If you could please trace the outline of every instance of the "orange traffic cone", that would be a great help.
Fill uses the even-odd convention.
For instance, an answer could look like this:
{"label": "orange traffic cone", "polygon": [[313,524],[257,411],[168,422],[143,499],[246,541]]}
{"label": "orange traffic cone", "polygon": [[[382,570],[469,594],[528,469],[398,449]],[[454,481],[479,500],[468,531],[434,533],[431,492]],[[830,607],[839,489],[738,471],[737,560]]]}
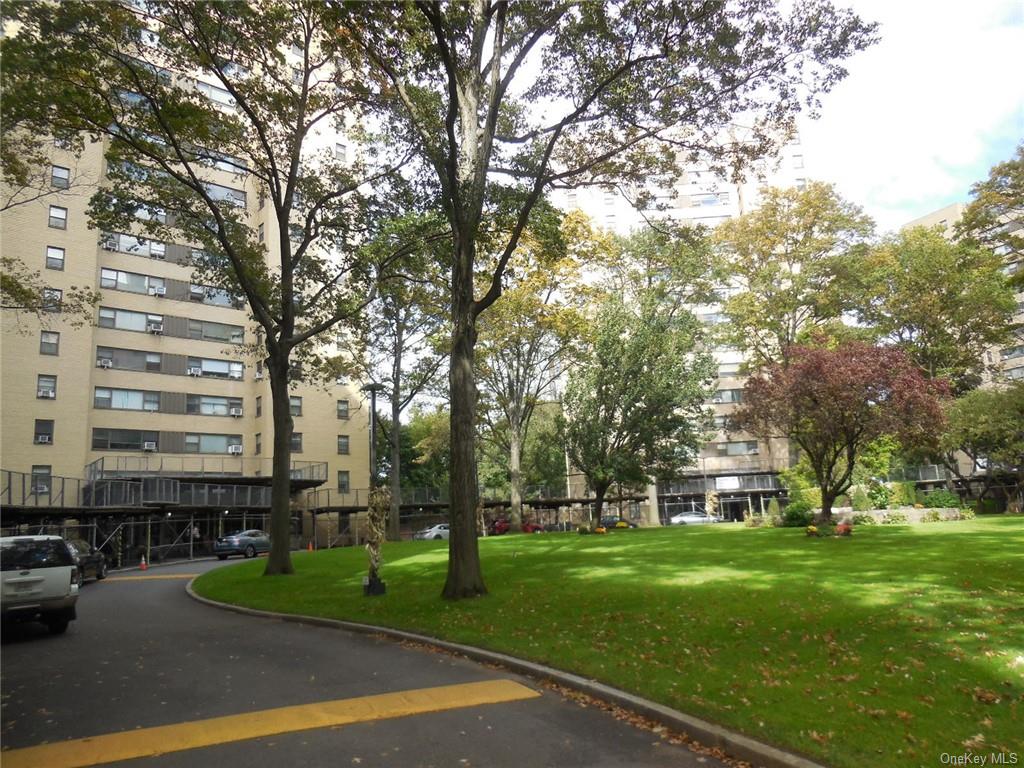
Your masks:
{"label": "orange traffic cone", "polygon": [[308,543],[308,549],[309,553],[314,551],[313,543],[311,539]]}
{"label": "orange traffic cone", "polygon": [[145,571],[149,568],[148,567],[145,556],[143,555],[141,559],[140,565],[140,569],[141,571]]}

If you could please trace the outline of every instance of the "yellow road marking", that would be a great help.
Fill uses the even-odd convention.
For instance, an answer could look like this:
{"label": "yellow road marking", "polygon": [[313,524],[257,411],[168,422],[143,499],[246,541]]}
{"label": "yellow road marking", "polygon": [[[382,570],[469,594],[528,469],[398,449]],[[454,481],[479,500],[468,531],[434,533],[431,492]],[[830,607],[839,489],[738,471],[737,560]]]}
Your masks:
{"label": "yellow road marking", "polygon": [[168,574],[140,576],[126,576],[110,577],[104,581],[113,582],[143,580],[157,580],[180,579],[191,579],[201,574],[196,573],[191,573],[187,574]]}
{"label": "yellow road marking", "polygon": [[337,726],[482,705],[516,701],[539,697],[540,693],[511,680],[495,680],[436,687],[278,708],[122,732],[4,751],[0,754],[4,768],[80,768],[298,731]]}

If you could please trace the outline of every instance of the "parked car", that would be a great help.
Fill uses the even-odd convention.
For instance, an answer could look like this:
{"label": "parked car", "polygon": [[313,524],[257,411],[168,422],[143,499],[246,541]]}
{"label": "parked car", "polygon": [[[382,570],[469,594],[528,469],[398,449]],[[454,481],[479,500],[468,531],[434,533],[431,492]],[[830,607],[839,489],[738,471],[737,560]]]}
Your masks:
{"label": "parked car", "polygon": [[440,540],[449,538],[449,524],[445,523],[440,523],[425,529],[415,532],[413,536],[414,540]]}
{"label": "parked car", "polygon": [[214,554],[221,560],[225,560],[228,556],[240,554],[247,558],[251,558],[260,553],[270,551],[270,537],[268,533],[260,530],[253,529],[234,533],[217,538],[214,543]]}
{"label": "parked car", "polygon": [[690,511],[692,512],[685,512],[675,515],[670,518],[670,524],[675,525],[685,525],[708,524],[721,522],[720,518],[714,516],[710,516],[703,513]]}
{"label": "parked car", "polygon": [[[505,518],[499,518],[492,522],[488,529],[488,535],[502,535],[508,532],[511,528],[511,524],[509,520]],[[530,521],[523,521],[521,530],[525,533],[540,533],[544,532],[544,527],[537,523]]]}
{"label": "parked car", "polygon": [[608,530],[614,529],[637,528],[636,524],[620,517],[611,516],[609,517],[601,517],[600,526]]}
{"label": "parked car", "polygon": [[83,540],[70,540],[68,543],[77,562],[80,584],[84,583],[86,579],[91,578],[101,580],[107,577],[107,563],[105,555]]}
{"label": "parked car", "polygon": [[52,634],[65,633],[70,621],[75,619],[79,585],[78,569],[70,546],[59,536],[42,535],[5,537],[0,538],[0,572],[2,599],[2,622],[38,620],[46,624]]}

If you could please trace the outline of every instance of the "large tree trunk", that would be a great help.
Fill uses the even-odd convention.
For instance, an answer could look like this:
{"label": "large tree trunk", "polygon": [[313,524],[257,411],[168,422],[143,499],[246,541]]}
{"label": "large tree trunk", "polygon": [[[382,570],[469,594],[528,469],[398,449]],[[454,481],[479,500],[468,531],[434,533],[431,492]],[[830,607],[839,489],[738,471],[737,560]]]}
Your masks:
{"label": "large tree trunk", "polygon": [[389,443],[391,452],[389,484],[391,494],[387,533],[388,541],[401,541],[400,529],[401,481],[400,469],[401,457],[401,434],[399,393],[397,383],[393,383],[393,392],[391,400],[391,419]]}
{"label": "large tree trunk", "polygon": [[522,445],[516,429],[510,424],[510,504],[511,508],[509,518],[511,532],[522,532],[522,480],[521,463]]}
{"label": "large tree trunk", "polygon": [[599,527],[603,511],[604,499],[607,490],[610,485],[611,484],[608,483],[595,486],[595,516],[592,522],[592,530],[597,527]]}
{"label": "large tree trunk", "polygon": [[274,433],[273,443],[271,512],[269,530],[271,541],[271,547],[264,575],[293,574],[294,570],[290,556],[291,516],[290,500],[291,492],[290,480],[291,438],[293,420],[290,411],[288,384],[288,361],[286,356],[268,359],[268,372],[271,384]]}
{"label": "large tree trunk", "polygon": [[450,370],[451,425],[450,468],[450,530],[448,572],[442,594],[444,598],[455,599],[485,595],[487,591],[483,581],[477,540],[476,513],[478,498],[475,446],[476,433],[475,426],[477,393],[474,372],[475,320],[473,314],[472,247],[456,245],[456,264],[453,270],[453,329]]}
{"label": "large tree trunk", "polygon": [[821,488],[822,506],[821,516],[824,523],[831,523],[832,507],[834,502],[838,495],[837,493],[828,491],[824,488]]}

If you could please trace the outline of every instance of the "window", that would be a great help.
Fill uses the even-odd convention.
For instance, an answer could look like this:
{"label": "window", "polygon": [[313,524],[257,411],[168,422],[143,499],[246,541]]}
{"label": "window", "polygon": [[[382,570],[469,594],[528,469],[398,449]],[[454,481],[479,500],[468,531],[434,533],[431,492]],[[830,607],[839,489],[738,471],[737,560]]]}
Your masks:
{"label": "window", "polygon": [[101,272],[100,288],[113,289],[142,294],[146,293],[152,288],[162,288],[166,285],[164,279],[145,275],[104,268]]}
{"label": "window", "polygon": [[255,405],[256,417],[262,417],[262,396],[256,396]]}
{"label": "window", "polygon": [[304,53],[303,49],[300,45],[296,43],[291,43],[290,50],[291,54],[299,57],[303,57]]}
{"label": "window", "polygon": [[741,363],[723,363],[718,365],[718,377],[731,377],[739,375]]}
{"label": "window", "polygon": [[223,202],[227,202],[234,206],[241,207],[246,207],[246,193],[243,191],[208,182],[203,185],[207,193],[213,201]]}
{"label": "window", "polygon": [[242,435],[206,434],[185,434],[185,453],[224,454],[229,452],[229,446],[242,446]]}
{"label": "window", "polygon": [[302,453],[302,433],[296,432],[292,432],[290,439],[291,452]]}
{"label": "window", "polygon": [[57,377],[53,375],[38,374],[37,379],[37,397],[41,399],[52,399],[56,398],[57,384]]}
{"label": "window", "polygon": [[262,451],[262,437],[261,433],[255,433],[255,455],[260,455]]}
{"label": "window", "polygon": [[242,399],[208,395],[188,394],[186,402],[186,412],[189,414],[223,416],[228,416],[232,408],[242,408]]}
{"label": "window", "polygon": [[145,443],[151,443],[158,446],[159,433],[155,431],[150,431],[119,429],[93,428],[92,449],[97,450],[143,450]]}
{"label": "window", "polygon": [[94,407],[102,409],[125,410],[137,410],[155,412],[160,410],[160,393],[155,391],[147,391],[96,387],[94,395]]}
{"label": "window", "polygon": [[343,471],[339,470],[337,474],[337,488],[339,492],[346,493],[350,492],[350,475],[349,471]]}
{"label": "window", "polygon": [[345,420],[349,419],[349,400],[337,400],[337,418],[340,419]]}
{"label": "window", "polygon": [[161,324],[164,320],[162,315],[135,312],[104,307],[100,307],[99,316],[99,326],[101,327],[143,332],[147,330],[147,323]]}
{"label": "window", "polygon": [[[265,226],[263,222],[258,225],[258,242],[263,243],[265,239]],[[263,197],[261,196],[260,200],[262,203]]]}
{"label": "window", "polygon": [[40,354],[57,356],[59,353],[59,344],[60,334],[57,332],[42,331],[40,338]]}
{"label": "window", "polygon": [[715,404],[739,403],[743,401],[743,389],[723,389],[715,392],[710,401]]}
{"label": "window", "polygon": [[166,258],[166,244],[160,241],[150,240],[130,234],[112,233],[107,233],[100,239],[100,244],[103,249],[162,260]]}
{"label": "window", "polygon": [[196,86],[197,90],[213,102],[218,107],[228,111],[234,112],[235,100],[227,90],[211,84],[200,82],[196,82]]}
{"label": "window", "polygon": [[47,246],[46,251],[46,256],[45,265],[47,269],[64,270],[65,258],[65,249],[52,246]]}
{"label": "window", "polygon": [[731,456],[754,455],[759,453],[757,441],[739,441],[737,442],[728,442],[712,444],[715,450],[719,456]]}
{"label": "window", "polygon": [[1001,358],[1003,361],[1013,359],[1024,356],[1024,345],[1014,347],[1004,348],[1001,351]]}
{"label": "window", "polygon": [[54,420],[35,419],[34,442],[37,444],[52,444],[54,432]]}
{"label": "window", "polygon": [[195,339],[217,341],[234,344],[244,344],[244,331],[243,327],[199,320],[190,319],[188,324],[189,328],[189,337]]}
{"label": "window", "polygon": [[337,451],[339,455],[348,455],[350,452],[350,439],[348,435],[337,435]]}
{"label": "window", "polygon": [[59,289],[49,288],[44,288],[42,292],[43,302],[43,311],[59,313],[61,310],[63,291]]}
{"label": "window", "polygon": [[52,465],[33,465],[31,469],[31,493],[36,494],[49,494],[52,486]]}
{"label": "window", "polygon": [[226,378],[241,380],[244,374],[244,364],[240,362],[190,357],[187,361],[187,367],[200,369],[203,377]]}
{"label": "window", "polygon": [[293,84],[298,85],[302,84],[303,77],[303,73],[301,69],[297,67],[291,67],[291,80]]}
{"label": "window", "polygon": [[[266,200],[266,190],[264,187],[260,186],[258,193],[258,209],[261,210],[264,208]],[[260,226],[262,229],[262,224]]]}
{"label": "window", "polygon": [[97,347],[96,356],[98,360],[108,360],[112,363],[109,367],[126,370],[161,372],[162,357],[160,353],[102,347]]}
{"label": "window", "polygon": [[70,169],[64,167],[53,165],[51,168],[51,184],[54,188],[67,189],[70,185]]}
{"label": "window", "polygon": [[793,155],[793,169],[800,169],[804,168],[804,159],[802,155]]}
{"label": "window", "polygon": [[295,416],[302,416],[302,398],[297,396],[291,396],[289,400],[290,415]]}
{"label": "window", "polygon": [[48,224],[50,228],[66,229],[67,225],[67,218],[68,212],[66,208],[52,205],[49,208],[49,215]]}
{"label": "window", "polygon": [[334,153],[336,159],[343,163],[346,163],[348,159],[347,146],[343,143],[336,143]]}

